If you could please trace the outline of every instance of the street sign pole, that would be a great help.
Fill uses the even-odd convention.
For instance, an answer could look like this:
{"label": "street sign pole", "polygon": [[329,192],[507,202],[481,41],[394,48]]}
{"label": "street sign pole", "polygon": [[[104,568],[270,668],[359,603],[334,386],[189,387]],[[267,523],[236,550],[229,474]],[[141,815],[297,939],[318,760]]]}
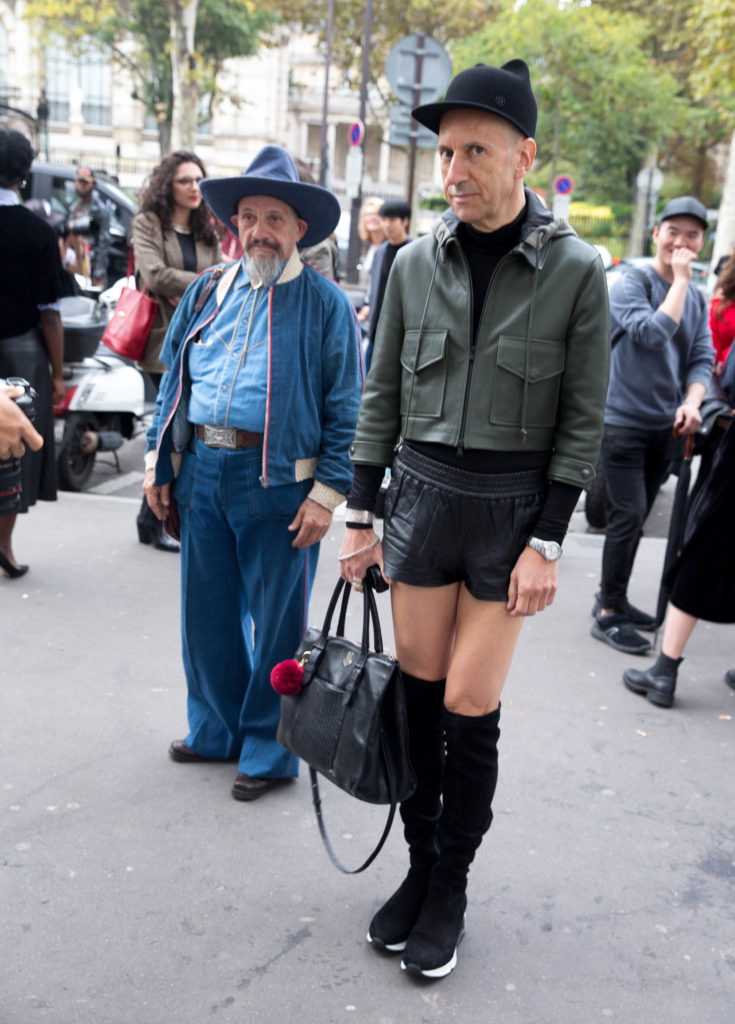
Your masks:
{"label": "street sign pole", "polygon": [[[414,188],[418,147],[417,138],[417,122],[411,117],[411,131],[409,157],[408,191],[407,198],[412,210],[412,219],[415,224],[416,214],[414,199]],[[422,80],[423,70],[424,44],[424,33],[418,33],[418,43],[415,55],[415,71],[414,84],[413,107],[418,106],[421,102],[421,92],[420,85]]]}
{"label": "street sign pole", "polygon": [[333,28],[334,0],[328,0],[327,31],[327,47],[325,65],[325,76],[322,117],[320,152],[320,163],[319,184],[324,187],[329,187],[329,150],[327,134],[328,126],[328,113],[329,79],[331,65]]}
{"label": "street sign pole", "polygon": [[[360,211],[362,203],[362,173],[351,206],[350,230],[348,252],[346,279],[348,283],[355,285],[358,281],[358,265],[360,254],[361,241],[358,233]],[[364,125],[366,120],[367,98],[371,39],[372,33],[373,7],[372,0],[366,0],[365,23],[365,33],[363,45],[362,64],[362,72],[359,121]],[[361,142],[364,167],[365,137]]]}
{"label": "street sign pole", "polygon": [[410,115],[411,109],[440,98],[451,76],[451,62],[444,48],[428,34],[420,33],[406,36],[393,47],[387,58],[385,72],[399,106],[392,108],[389,133],[390,145],[407,146],[409,159],[407,189],[407,198],[414,212],[413,220],[417,216],[414,194],[417,189],[417,161],[419,148],[435,148],[436,136],[417,123]]}

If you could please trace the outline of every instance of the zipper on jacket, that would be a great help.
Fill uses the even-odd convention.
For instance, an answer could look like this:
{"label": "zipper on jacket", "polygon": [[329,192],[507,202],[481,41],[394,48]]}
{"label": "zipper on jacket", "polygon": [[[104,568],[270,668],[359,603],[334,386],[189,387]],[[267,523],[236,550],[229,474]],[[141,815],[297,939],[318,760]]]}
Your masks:
{"label": "zipper on jacket", "polygon": [[[468,413],[470,392],[477,348],[477,341],[484,318],[490,296],[498,271],[511,253],[506,253],[497,264],[489,283],[486,293],[478,325],[477,333],[470,343],[469,360],[464,397],[460,432],[457,447],[457,457],[463,457],[464,443]],[[468,262],[460,245],[458,246],[468,272],[470,288],[470,314],[472,310],[473,298],[472,278]]]}

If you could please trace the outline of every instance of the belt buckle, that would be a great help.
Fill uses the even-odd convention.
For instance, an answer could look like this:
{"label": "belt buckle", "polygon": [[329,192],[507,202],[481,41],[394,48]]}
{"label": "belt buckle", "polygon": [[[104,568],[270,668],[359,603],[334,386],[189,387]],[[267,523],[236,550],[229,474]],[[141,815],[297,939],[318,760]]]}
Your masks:
{"label": "belt buckle", "polygon": [[236,429],[231,427],[222,427],[211,425],[204,425],[204,442],[207,446],[220,448],[233,449],[237,448],[236,441]]}

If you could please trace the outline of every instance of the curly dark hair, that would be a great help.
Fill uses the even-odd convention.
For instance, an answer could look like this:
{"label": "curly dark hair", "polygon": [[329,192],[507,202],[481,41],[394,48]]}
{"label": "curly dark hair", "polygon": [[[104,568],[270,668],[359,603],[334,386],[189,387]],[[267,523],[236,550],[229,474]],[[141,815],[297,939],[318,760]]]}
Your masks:
{"label": "curly dark hair", "polygon": [[[165,232],[171,228],[174,205],[172,182],[179,166],[184,163],[195,163],[205,177],[207,173],[201,160],[196,154],[186,151],[176,151],[166,155],[152,172],[141,194],[139,212],[151,212],[157,215]],[[191,212],[189,223],[193,237],[214,246],[220,237],[220,233],[213,219],[213,214],[203,199],[201,205]]]}
{"label": "curly dark hair", "polygon": [[715,316],[722,320],[724,312],[735,300],[735,256],[731,256],[719,275],[717,282],[717,292],[721,295],[720,300],[715,307]]}
{"label": "curly dark hair", "polygon": [[28,177],[34,156],[34,152],[30,142],[22,133],[14,130],[0,129],[0,187],[7,188],[14,188]]}

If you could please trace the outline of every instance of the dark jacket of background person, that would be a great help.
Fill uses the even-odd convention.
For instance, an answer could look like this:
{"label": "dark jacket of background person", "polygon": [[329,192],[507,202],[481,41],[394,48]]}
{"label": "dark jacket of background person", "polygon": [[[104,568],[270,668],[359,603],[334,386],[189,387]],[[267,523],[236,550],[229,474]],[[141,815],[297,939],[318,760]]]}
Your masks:
{"label": "dark jacket of background person", "polygon": [[167,297],[179,299],[190,283],[205,269],[221,261],[222,255],[219,243],[212,245],[201,239],[195,239],[197,264],[194,272],[185,270],[183,258],[176,231],[172,228],[163,233],[159,217],[153,211],[136,215],[133,222],[133,233],[136,285],[140,289],[144,284],[158,301],[158,309],[141,367],[148,372],[162,374],[166,368],[158,358],[168,326],[175,311],[175,305],[167,301]]}
{"label": "dark jacket of background person", "polygon": [[[387,239],[377,247],[373,259],[368,286],[365,297],[365,302],[370,311],[368,322],[367,335],[370,340],[374,341],[385,292],[388,275],[398,251],[413,240],[411,236],[407,236],[404,242],[399,246],[392,245]],[[384,266],[387,259],[390,263],[386,272]]]}
{"label": "dark jacket of background person", "polygon": [[[108,283],[107,276],[109,253],[112,241],[110,233],[110,212],[105,202],[96,190],[93,190],[88,201],[77,199],[71,207],[69,215],[69,226],[73,230],[75,222],[79,222],[80,233],[91,246],[90,259],[92,278]],[[83,228],[83,222],[86,217],[89,221],[89,228]]]}
{"label": "dark jacket of background person", "polygon": [[[44,438],[44,447],[38,452],[28,453],[21,461],[22,484],[21,512],[39,500],[56,500],[56,476],[51,385],[48,353],[40,326],[41,316],[38,306],[52,304],[69,290],[61,263],[56,233],[35,214],[19,205],[0,207],[0,373],[0,377],[19,376],[29,380],[38,393],[35,427]],[[36,336],[20,349],[21,339],[31,335]]]}

